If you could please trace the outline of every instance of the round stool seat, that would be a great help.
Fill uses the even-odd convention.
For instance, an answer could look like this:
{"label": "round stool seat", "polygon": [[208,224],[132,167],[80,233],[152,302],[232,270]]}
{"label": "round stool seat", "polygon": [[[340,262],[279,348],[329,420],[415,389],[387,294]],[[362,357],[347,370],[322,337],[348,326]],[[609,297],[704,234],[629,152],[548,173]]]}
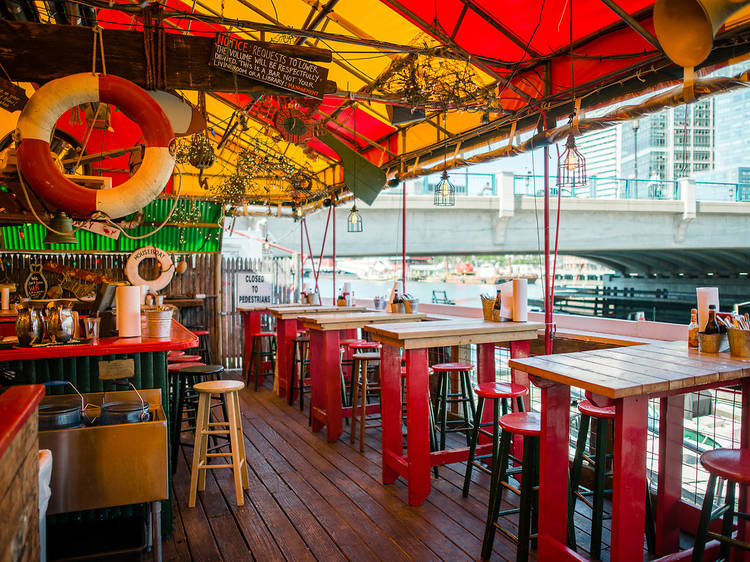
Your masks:
{"label": "round stool seat", "polygon": [[187,353],[186,352],[182,350],[173,350],[168,352],[167,357],[170,358],[178,357],[183,356]]}
{"label": "round stool seat", "polygon": [[432,365],[432,369],[436,372],[454,372],[469,371],[474,369],[474,365],[469,363],[453,362],[455,363],[445,363]]}
{"label": "round stool seat", "polygon": [[353,359],[364,360],[380,360],[380,352],[359,352],[354,354],[353,355]]}
{"label": "round stool seat", "polygon": [[750,449],[732,449],[722,448],[706,452],[701,455],[700,460],[701,465],[709,472],[721,478],[744,485],[750,484]]}
{"label": "round stool seat", "polygon": [[365,342],[367,340],[359,339],[344,339],[339,342],[340,347],[341,346],[351,346],[352,344]]}
{"label": "round stool seat", "polygon": [[168,360],[171,363],[194,362],[199,362],[202,360],[202,356],[198,355],[190,355],[184,354],[184,355],[169,357]]}
{"label": "round stool seat", "polygon": [[297,331],[297,337],[307,337],[308,335],[308,330],[306,329],[300,329],[298,330]]}
{"label": "round stool seat", "polygon": [[514,413],[503,415],[499,420],[499,424],[502,429],[511,433],[535,437],[540,435],[540,415],[535,412],[514,412]]}
{"label": "round stool seat", "polygon": [[527,387],[514,383],[492,382],[476,384],[473,390],[477,396],[489,399],[515,398],[526,395],[528,391]]}
{"label": "round stool seat", "polygon": [[196,336],[207,336],[211,333],[207,330],[192,330],[192,333]]}
{"label": "round stool seat", "polygon": [[254,337],[274,337],[274,339],[277,335],[276,332],[261,332],[259,333],[254,335]]}
{"label": "round stool seat", "polygon": [[184,374],[212,375],[219,374],[224,371],[224,367],[221,365],[206,365],[202,364],[200,365],[194,365],[181,369],[180,372]]}
{"label": "round stool seat", "polygon": [[235,392],[245,388],[244,382],[235,380],[219,380],[217,381],[206,381],[193,385],[193,389],[199,392],[206,393],[216,393]]}
{"label": "round stool seat", "polygon": [[602,407],[596,406],[588,400],[583,400],[578,403],[578,409],[582,414],[597,418],[615,419],[615,406]]}
{"label": "round stool seat", "polygon": [[172,363],[168,365],[168,372],[175,373],[179,372],[186,368],[191,367],[202,366],[206,365],[204,363],[196,362],[182,362],[178,363]]}
{"label": "round stool seat", "polygon": [[361,349],[379,349],[381,346],[381,344],[377,342],[361,341],[362,342],[353,343],[349,345],[352,349],[356,350]]}

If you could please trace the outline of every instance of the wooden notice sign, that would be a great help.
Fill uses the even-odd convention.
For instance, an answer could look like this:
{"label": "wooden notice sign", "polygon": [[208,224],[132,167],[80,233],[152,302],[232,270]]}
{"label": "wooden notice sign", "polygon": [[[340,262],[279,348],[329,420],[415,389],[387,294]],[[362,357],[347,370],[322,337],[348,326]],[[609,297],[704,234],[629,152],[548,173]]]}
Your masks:
{"label": "wooden notice sign", "polygon": [[0,78],[0,108],[10,111],[10,112],[19,111],[23,109],[28,99],[24,89],[9,81],[1,77]]}
{"label": "wooden notice sign", "polygon": [[211,66],[287,90],[315,98],[322,99],[327,78],[328,69],[285,54],[268,47],[267,43],[240,40],[225,34],[217,34],[215,40],[210,62]]}

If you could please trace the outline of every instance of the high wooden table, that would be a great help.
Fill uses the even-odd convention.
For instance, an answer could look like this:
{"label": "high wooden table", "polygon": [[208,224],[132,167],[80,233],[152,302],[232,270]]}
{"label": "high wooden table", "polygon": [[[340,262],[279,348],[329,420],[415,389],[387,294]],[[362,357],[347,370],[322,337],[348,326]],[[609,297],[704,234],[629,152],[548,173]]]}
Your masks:
{"label": "high wooden table", "polygon": [[[645,507],[648,398],[660,397],[659,458],[656,524],[658,555],[679,550],[678,510],[681,497],[681,479],[683,428],[683,399],[685,393],[737,384],[742,386],[741,448],[750,445],[750,360],[731,357],[728,353],[709,354],[687,349],[687,342],[665,342],[621,348],[580,352],[511,360],[511,367],[528,372],[541,389],[541,445],[538,560],[583,559],[566,547],[566,518],[562,507],[568,503],[568,447],[571,386],[590,391],[596,404],[602,406],[614,404],[616,408],[614,444],[611,549],[611,561],[616,562],[642,560]],[[747,491],[740,489],[740,511],[747,511]],[[748,531],[746,522],[741,534]]]}
{"label": "high wooden table", "polygon": [[[477,375],[480,382],[495,381],[495,343],[510,342],[511,357],[529,356],[529,340],[537,339],[537,330],[543,327],[542,323],[492,322],[469,318],[419,323],[381,324],[365,327],[375,340],[383,344],[381,355],[381,396],[383,454],[383,484],[393,483],[400,475],[408,480],[408,497],[410,506],[423,504],[431,489],[430,467],[467,460],[469,447],[434,452],[430,452],[428,389],[428,347],[477,344]],[[408,457],[403,454],[401,383],[401,352],[403,348],[406,362],[407,438]],[[489,445],[478,447],[477,454],[483,453]],[[492,413],[488,407],[484,416],[491,419]]]}
{"label": "high wooden table", "polygon": [[[329,442],[335,442],[340,438],[343,428],[343,417],[351,417],[352,407],[342,407],[341,398],[342,394],[340,370],[340,335],[350,330],[356,330],[370,324],[417,321],[423,320],[427,315],[419,313],[414,314],[379,312],[319,314],[314,316],[303,316],[298,319],[304,328],[308,329],[310,336],[311,399],[312,417],[312,430],[318,432],[326,425],[326,437]],[[367,414],[378,412],[381,405],[373,405],[367,408]]]}
{"label": "high wooden table", "polygon": [[276,351],[278,375],[277,396],[287,396],[291,383],[293,355],[293,340],[296,336],[299,327],[298,318],[302,316],[348,312],[360,312],[366,310],[366,307],[354,306],[346,307],[311,305],[283,306],[268,306],[268,312],[274,316],[276,321],[277,347]]}

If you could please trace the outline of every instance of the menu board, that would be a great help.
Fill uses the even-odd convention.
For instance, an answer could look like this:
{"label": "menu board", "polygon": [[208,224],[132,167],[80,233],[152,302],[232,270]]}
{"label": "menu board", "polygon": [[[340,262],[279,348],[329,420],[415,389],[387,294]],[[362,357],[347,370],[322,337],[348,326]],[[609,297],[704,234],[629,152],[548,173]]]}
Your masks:
{"label": "menu board", "polygon": [[279,52],[268,47],[268,43],[247,41],[241,40],[226,34],[217,34],[211,56],[210,65],[251,79],[314,98],[322,99],[324,87],[327,79],[328,69]]}

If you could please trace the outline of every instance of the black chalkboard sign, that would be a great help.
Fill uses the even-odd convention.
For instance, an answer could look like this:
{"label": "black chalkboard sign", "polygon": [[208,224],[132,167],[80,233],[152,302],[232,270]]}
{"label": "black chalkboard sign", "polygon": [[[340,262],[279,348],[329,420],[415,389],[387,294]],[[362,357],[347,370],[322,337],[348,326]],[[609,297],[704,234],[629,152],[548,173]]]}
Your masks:
{"label": "black chalkboard sign", "polygon": [[328,69],[276,51],[269,48],[267,43],[240,40],[225,34],[217,34],[211,56],[210,65],[255,80],[310,97],[322,99],[324,87],[327,79]]}
{"label": "black chalkboard sign", "polygon": [[18,111],[23,109],[28,99],[24,89],[5,79],[0,77],[0,107],[11,112]]}

